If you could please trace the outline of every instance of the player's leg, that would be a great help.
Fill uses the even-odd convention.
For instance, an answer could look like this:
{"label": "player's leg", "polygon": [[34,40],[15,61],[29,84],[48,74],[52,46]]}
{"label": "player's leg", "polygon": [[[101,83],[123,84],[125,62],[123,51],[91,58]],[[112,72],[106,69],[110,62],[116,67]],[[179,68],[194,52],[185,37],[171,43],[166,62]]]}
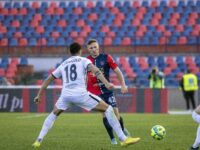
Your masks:
{"label": "player's leg", "polygon": [[[200,126],[198,126],[196,134],[196,138],[194,143],[190,149],[191,150],[198,150],[200,143]],[[195,110],[194,112],[193,110],[192,117],[196,123],[197,122],[199,125],[200,123],[200,104]]]}
{"label": "player's leg", "polygon": [[33,147],[40,147],[42,141],[45,136],[52,127],[54,123],[57,118],[63,111],[63,110],[58,109],[55,107],[51,113],[47,116],[44,122],[41,130],[38,137],[34,143],[33,142]]}
{"label": "player's leg", "polygon": [[[110,138],[112,146],[113,145],[114,145],[118,144],[116,138],[114,136],[113,130],[106,117],[104,113],[102,114],[103,116],[103,121],[104,127],[105,127],[108,134]],[[116,102],[115,99],[112,98],[113,95],[107,95],[103,94],[100,96],[103,100],[103,101],[109,105],[113,106],[111,107],[116,106]]]}
{"label": "player's leg", "polygon": [[104,111],[106,117],[110,125],[111,125],[118,137],[121,142],[121,145],[124,146],[136,143],[141,139],[139,138],[135,138],[127,137],[123,132],[120,124],[119,121],[116,116],[114,112],[112,107],[104,102],[102,101],[100,101],[98,105],[94,108],[95,110]]}
{"label": "player's leg", "polygon": [[113,108],[107,104],[99,97],[89,92],[88,93],[77,98],[80,100],[76,103],[75,104],[89,111],[92,110],[97,110],[101,112],[104,112],[107,119],[109,123],[116,133],[118,137],[122,143],[123,146],[133,144],[139,141],[141,139],[139,138],[127,138],[123,132],[121,128],[120,124],[115,114],[114,113]]}
{"label": "player's leg", "polygon": [[36,140],[33,144],[33,147],[40,147],[41,143],[43,140],[45,136],[52,127],[54,123],[57,118],[63,111],[67,109],[69,104],[68,104],[64,102],[64,98],[60,97],[58,101],[56,103],[53,110],[46,118],[44,122],[41,130],[39,134],[39,135]]}
{"label": "player's leg", "polygon": [[123,119],[120,115],[118,107],[113,107],[114,112],[118,119],[120,123],[121,127],[123,131],[126,136],[131,136],[128,130],[126,130],[128,129],[124,127],[124,123]]}

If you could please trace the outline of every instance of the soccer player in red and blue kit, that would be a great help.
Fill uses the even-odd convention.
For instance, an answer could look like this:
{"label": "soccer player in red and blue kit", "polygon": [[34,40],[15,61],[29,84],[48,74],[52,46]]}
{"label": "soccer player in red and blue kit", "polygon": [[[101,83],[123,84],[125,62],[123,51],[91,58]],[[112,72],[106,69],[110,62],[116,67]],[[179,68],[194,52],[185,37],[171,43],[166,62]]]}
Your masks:
{"label": "soccer player in red and blue kit", "polygon": [[[121,84],[121,93],[127,93],[128,91],[127,87],[125,83],[123,75],[118,66],[113,59],[111,55],[105,54],[100,54],[99,51],[99,45],[96,39],[90,39],[87,43],[87,48],[90,54],[87,58],[91,60],[94,65],[101,70],[105,78],[109,81],[109,73],[111,68],[116,74]],[[123,131],[124,131],[125,135],[130,136],[129,132],[128,131],[124,126],[123,120],[119,113],[119,111],[117,105],[116,100],[112,91],[106,88],[104,84],[99,80],[98,80],[92,72],[88,72],[87,81],[87,89],[88,91],[101,97],[105,102],[113,107],[115,114],[117,117],[119,121]],[[104,115],[103,117],[103,122],[106,129],[111,140],[111,144],[117,144],[117,142],[114,136],[112,128],[108,122],[107,118]]]}

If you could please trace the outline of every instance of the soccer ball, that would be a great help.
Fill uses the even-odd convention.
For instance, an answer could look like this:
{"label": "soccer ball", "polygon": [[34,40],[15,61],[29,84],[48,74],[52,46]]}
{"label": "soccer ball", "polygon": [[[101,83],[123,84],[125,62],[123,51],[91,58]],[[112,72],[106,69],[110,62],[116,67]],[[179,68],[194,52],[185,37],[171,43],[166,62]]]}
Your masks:
{"label": "soccer ball", "polygon": [[164,127],[160,125],[156,125],[152,127],[151,131],[151,135],[154,139],[158,140],[162,140],[165,136],[166,135],[166,131]]}

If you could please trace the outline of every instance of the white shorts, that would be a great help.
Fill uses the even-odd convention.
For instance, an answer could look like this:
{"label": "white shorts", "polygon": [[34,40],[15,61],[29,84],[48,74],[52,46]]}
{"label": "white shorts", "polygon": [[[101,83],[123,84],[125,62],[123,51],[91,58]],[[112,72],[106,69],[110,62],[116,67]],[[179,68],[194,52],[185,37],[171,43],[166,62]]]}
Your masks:
{"label": "white shorts", "polygon": [[65,96],[61,95],[55,105],[58,108],[56,109],[67,110],[71,105],[75,105],[85,109],[88,111],[89,111],[96,107],[102,99],[99,97],[89,92],[85,92],[85,93],[81,95]]}

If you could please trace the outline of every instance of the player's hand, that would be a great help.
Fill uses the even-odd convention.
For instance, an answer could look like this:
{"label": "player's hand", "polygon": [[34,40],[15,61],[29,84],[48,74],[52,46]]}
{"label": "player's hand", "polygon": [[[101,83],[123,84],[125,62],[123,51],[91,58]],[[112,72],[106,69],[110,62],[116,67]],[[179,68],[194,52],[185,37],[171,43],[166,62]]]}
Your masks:
{"label": "player's hand", "polygon": [[110,83],[106,85],[105,85],[108,90],[112,90],[114,87],[115,86],[111,83]]}
{"label": "player's hand", "polygon": [[123,85],[125,86],[121,86],[121,93],[124,94],[128,92],[128,90],[127,86]]}
{"label": "player's hand", "polygon": [[41,101],[41,96],[37,96],[34,98],[34,102],[37,104],[39,104]]}

